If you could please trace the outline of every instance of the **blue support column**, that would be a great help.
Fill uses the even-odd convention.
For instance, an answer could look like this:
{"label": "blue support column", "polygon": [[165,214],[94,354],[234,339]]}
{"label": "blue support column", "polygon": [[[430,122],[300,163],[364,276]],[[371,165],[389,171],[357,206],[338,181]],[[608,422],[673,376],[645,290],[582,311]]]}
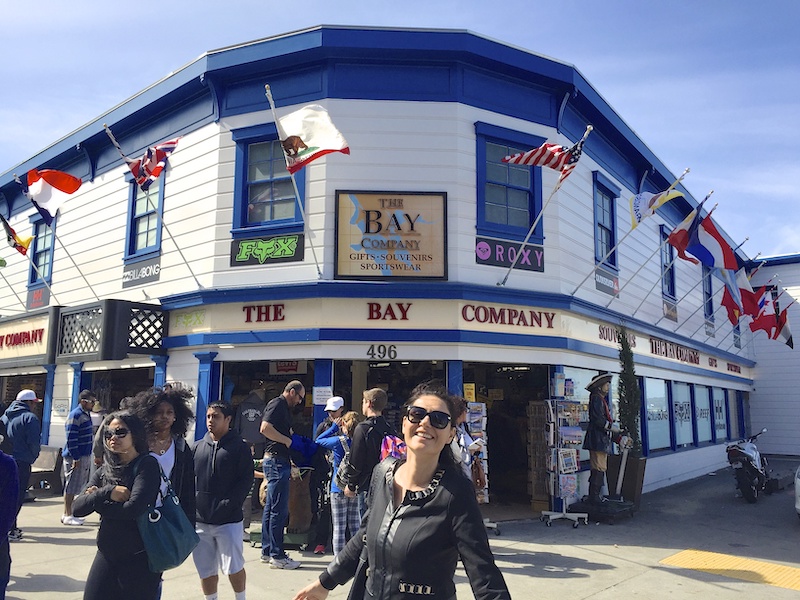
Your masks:
{"label": "blue support column", "polygon": [[459,396],[463,396],[463,361],[457,360],[453,360],[451,361],[446,361],[446,367],[447,389],[453,394]]}
{"label": "blue support column", "polygon": [[46,379],[43,397],[43,405],[42,424],[40,436],[40,441],[42,445],[47,445],[49,440],[53,399],[54,378],[56,369],[56,364],[42,365],[46,372]]}
{"label": "blue support column", "polygon": [[219,364],[213,362],[218,352],[202,352],[193,354],[199,360],[198,377],[198,382],[196,400],[196,415],[195,440],[202,439],[207,431],[207,428],[205,419],[208,406],[216,400],[218,396],[218,386],[214,387],[214,381],[219,381]]}
{"label": "blue support column", "polygon": [[153,355],[149,357],[153,362],[155,364],[153,386],[163,388],[166,381],[166,367],[169,357],[170,356],[157,355]]}
{"label": "blue support column", "polygon": [[72,362],[68,364],[73,370],[73,377],[70,404],[70,411],[77,407],[79,396],[81,390],[84,362]]}
{"label": "blue support column", "polygon": [[[316,387],[333,387],[333,369],[334,361],[331,359],[314,359],[314,380],[313,385]],[[327,416],[324,410],[324,405],[320,405],[314,404],[313,409],[313,424],[312,437],[318,426]]]}

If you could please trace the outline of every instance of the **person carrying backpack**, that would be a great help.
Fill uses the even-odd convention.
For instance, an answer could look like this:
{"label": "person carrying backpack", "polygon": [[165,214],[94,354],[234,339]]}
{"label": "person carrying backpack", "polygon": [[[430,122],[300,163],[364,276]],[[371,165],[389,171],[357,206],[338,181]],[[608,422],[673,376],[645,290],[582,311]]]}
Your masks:
{"label": "person carrying backpack", "polygon": [[363,394],[362,405],[362,412],[368,418],[357,426],[352,434],[352,441],[349,467],[345,475],[346,486],[344,490],[345,497],[353,498],[358,497],[359,514],[362,518],[366,510],[366,498],[373,469],[380,461],[381,444],[385,435],[395,435],[394,430],[385,419],[382,414],[388,402],[388,394],[380,388],[367,389]]}

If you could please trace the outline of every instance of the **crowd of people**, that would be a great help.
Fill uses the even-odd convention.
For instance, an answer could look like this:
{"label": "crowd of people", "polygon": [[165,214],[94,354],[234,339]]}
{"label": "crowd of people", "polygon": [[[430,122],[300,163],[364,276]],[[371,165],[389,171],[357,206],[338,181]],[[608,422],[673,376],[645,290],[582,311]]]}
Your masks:
{"label": "crowd of people", "polygon": [[[204,598],[217,600],[220,574],[227,577],[237,600],[247,596],[243,535],[252,511],[263,503],[260,559],[274,569],[296,569],[302,565],[287,554],[283,544],[290,518],[290,482],[302,465],[313,465],[308,540],[317,555],[332,547],[334,558],[315,582],[296,593],[295,600],[323,600],[333,588],[352,582],[348,598],[393,600],[419,594],[449,600],[455,598],[454,574],[458,560],[463,563],[476,599],[499,600],[511,597],[493,558],[469,472],[476,446],[463,425],[466,402],[431,382],[416,387],[403,407],[401,432],[396,432],[382,415],[389,398],[382,388],[365,390],[360,412],[344,412],[345,399],[335,395],[325,404],[326,417],[311,439],[293,433],[292,409],[303,402],[306,386],[294,379],[274,398],[267,401],[262,387],[253,391],[237,408],[224,401],[211,402],[205,413],[206,435],[192,444],[185,439],[194,418],[191,392],[184,389],[153,388],[126,399],[93,430],[90,412],[98,399],[91,390],[84,390],[66,420],[64,511],[61,523],[79,527],[92,512],[100,515],[96,554],[86,578],[85,600],[105,598],[155,600],[161,597],[163,572],[153,568],[153,546],[141,528],[140,519],[174,496],[197,535],[192,556]],[[39,448],[41,425],[31,407],[41,400],[33,390],[22,390],[0,420],[0,435],[10,439],[9,456],[0,451],[0,484],[4,489],[0,519],[0,598],[11,573],[9,543],[23,535],[15,522]],[[380,458],[386,436],[399,436],[405,444],[405,455]]]}

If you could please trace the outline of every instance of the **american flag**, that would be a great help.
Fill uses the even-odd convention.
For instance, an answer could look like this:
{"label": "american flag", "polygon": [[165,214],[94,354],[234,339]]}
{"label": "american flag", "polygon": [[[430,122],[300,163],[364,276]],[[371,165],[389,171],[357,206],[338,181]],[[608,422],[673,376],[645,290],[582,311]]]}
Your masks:
{"label": "american flag", "polygon": [[570,148],[558,144],[544,143],[539,147],[526,152],[504,157],[501,162],[512,164],[546,167],[556,170],[560,170],[561,174],[555,188],[557,190],[574,169],[582,153],[583,145],[585,141],[585,137]]}
{"label": "american flag", "polygon": [[166,165],[167,159],[174,150],[180,138],[171,140],[147,149],[141,158],[135,160],[125,157],[126,162],[137,183],[142,190],[146,191],[155,180],[159,177]]}

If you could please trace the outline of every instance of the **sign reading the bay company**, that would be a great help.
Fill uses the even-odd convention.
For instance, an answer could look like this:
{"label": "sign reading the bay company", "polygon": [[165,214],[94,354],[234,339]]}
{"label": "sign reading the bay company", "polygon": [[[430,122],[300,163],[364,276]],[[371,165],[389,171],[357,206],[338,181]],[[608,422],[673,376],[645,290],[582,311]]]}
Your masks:
{"label": "sign reading the bay company", "polygon": [[402,278],[425,279],[445,279],[447,275],[446,242],[446,193],[336,191],[336,242],[335,275],[336,279],[387,279]]}

